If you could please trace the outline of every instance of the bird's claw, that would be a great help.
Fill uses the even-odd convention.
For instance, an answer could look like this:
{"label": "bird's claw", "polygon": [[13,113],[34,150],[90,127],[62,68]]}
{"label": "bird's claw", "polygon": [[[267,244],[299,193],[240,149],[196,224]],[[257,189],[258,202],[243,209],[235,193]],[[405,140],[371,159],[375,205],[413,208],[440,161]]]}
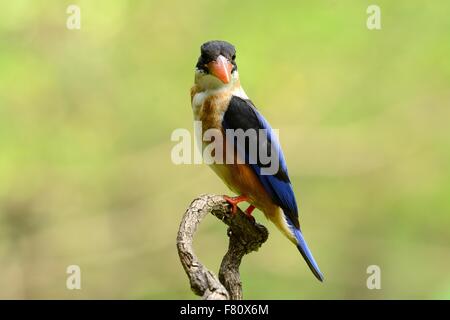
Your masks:
{"label": "bird's claw", "polygon": [[225,195],[223,197],[231,206],[231,212],[232,214],[236,214],[237,210],[237,204],[248,200],[248,197],[243,195],[236,197],[229,197]]}
{"label": "bird's claw", "polygon": [[255,218],[252,215],[252,213],[255,208],[255,206],[251,205],[245,210],[245,212],[246,216],[251,219],[254,223],[256,222]]}

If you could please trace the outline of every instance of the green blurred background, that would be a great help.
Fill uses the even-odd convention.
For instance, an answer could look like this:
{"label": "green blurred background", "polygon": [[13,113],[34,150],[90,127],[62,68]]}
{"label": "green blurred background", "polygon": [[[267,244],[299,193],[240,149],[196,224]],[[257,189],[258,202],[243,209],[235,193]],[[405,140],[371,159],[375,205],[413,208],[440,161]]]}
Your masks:
{"label": "green blurred background", "polygon": [[[279,133],[299,203],[304,233],[327,280],[322,284],[315,280],[295,248],[258,212],[255,216],[270,228],[270,239],[259,251],[246,257],[241,268],[246,299],[361,298],[365,299],[396,298],[450,298],[450,25],[448,1],[375,1],[382,9],[382,31],[368,31],[366,8],[373,1],[105,1],[17,1],[3,2],[0,11],[0,298],[147,298],[151,299],[194,298],[175,250],[176,233],[182,214],[193,198],[203,193],[230,193],[208,167],[199,165],[175,165],[170,161],[171,133],[175,128],[193,128],[189,94],[200,44],[210,39],[226,39],[235,45],[242,84],[250,97]],[[196,251],[209,268],[216,272],[227,246],[225,226],[209,216],[203,223],[196,239]],[[82,272],[82,290],[66,290],[67,265],[78,264]],[[67,5],[76,3],[81,9],[81,30],[66,29]],[[380,265],[382,290],[366,289],[366,267]]]}

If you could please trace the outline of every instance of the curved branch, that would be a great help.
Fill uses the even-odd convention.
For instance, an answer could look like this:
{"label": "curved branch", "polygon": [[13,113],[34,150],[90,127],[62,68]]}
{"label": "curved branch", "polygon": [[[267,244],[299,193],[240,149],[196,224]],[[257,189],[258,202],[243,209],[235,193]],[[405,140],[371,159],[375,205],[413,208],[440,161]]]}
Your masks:
{"label": "curved branch", "polygon": [[[225,300],[229,299],[236,300],[242,299],[242,284],[240,279],[239,268],[241,262],[244,255],[257,250],[268,239],[268,231],[264,226],[257,223],[238,208],[236,215],[231,213],[230,206],[221,195],[203,195],[193,201],[183,216],[179,229],[177,239],[177,246],[179,257],[185,271],[189,278],[192,291],[204,299]],[[228,250],[222,261],[219,273],[219,279],[199,261],[193,250],[193,238],[199,224],[208,213],[212,214],[229,226],[228,230],[229,242]]]}

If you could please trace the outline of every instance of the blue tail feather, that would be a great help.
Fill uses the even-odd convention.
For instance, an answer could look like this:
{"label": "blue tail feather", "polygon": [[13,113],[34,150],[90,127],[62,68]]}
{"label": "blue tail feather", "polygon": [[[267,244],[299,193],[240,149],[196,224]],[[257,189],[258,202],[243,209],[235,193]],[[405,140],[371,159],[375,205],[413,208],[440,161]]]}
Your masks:
{"label": "blue tail feather", "polygon": [[300,230],[292,226],[292,230],[294,234],[297,241],[297,247],[300,252],[311,270],[317,279],[322,282],[324,279],[323,275],[320,270],[311,252],[308,247],[306,242]]}

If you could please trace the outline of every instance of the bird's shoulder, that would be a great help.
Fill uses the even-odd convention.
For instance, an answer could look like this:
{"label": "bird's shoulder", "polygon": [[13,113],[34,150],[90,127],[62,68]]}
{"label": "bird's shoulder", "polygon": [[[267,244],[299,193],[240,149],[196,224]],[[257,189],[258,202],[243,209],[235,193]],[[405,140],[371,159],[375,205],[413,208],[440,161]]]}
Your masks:
{"label": "bird's shoulder", "polygon": [[251,100],[246,96],[232,95],[225,113],[224,114],[224,121],[228,123],[234,129],[241,129],[245,130],[250,129],[262,129],[263,125],[261,119],[261,117],[257,109]]}

